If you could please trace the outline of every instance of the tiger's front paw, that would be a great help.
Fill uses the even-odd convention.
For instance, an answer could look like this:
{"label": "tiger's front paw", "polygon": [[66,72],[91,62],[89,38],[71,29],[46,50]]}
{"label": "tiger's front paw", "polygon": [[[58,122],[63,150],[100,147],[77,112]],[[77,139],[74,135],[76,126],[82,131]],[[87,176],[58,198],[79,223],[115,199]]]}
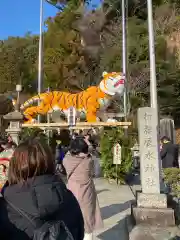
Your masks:
{"label": "tiger's front paw", "polygon": [[24,122],[24,124],[32,124],[37,123],[37,120],[35,119],[31,119],[29,120]]}

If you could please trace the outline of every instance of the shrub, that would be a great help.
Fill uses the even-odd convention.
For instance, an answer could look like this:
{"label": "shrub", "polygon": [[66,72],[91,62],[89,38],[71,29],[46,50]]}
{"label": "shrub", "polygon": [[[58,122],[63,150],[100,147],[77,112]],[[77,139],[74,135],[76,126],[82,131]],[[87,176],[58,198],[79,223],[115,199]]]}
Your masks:
{"label": "shrub", "polygon": [[20,134],[20,142],[22,142],[30,138],[35,138],[35,137],[39,139],[41,141],[45,141],[47,144],[48,140],[47,137],[44,133],[44,131],[38,128],[26,128],[22,129],[22,130]]}
{"label": "shrub", "polygon": [[[132,156],[131,149],[130,149],[133,145],[133,137],[129,137],[129,135],[127,139],[124,135],[124,132],[122,128],[105,128],[102,133],[101,138],[100,146],[101,150],[101,165],[105,179],[118,179],[119,184],[120,183],[125,183],[125,178],[126,176],[130,171],[132,167]],[[122,161],[120,166],[119,164],[116,170],[116,165],[113,164],[113,147],[115,143],[119,143],[121,145],[122,155],[121,153]]]}
{"label": "shrub", "polygon": [[173,195],[179,198],[180,198],[180,169],[176,168],[167,168],[169,169],[164,169],[164,177],[165,183],[168,183],[170,185],[171,189]]}

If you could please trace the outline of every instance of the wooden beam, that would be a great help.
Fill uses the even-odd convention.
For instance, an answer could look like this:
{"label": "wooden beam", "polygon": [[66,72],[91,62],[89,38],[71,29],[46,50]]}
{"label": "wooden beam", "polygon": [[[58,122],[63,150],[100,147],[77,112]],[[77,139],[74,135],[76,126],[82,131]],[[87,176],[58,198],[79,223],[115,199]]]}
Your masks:
{"label": "wooden beam", "polygon": [[119,118],[122,117],[120,118],[124,117],[124,113],[107,113],[109,112],[105,113],[104,112],[102,113],[103,112],[98,112],[97,116],[105,116],[107,118],[114,118],[115,117]]}
{"label": "wooden beam", "polygon": [[[57,130],[59,128],[60,130],[64,129],[75,130],[89,130],[93,128],[91,127],[81,127],[77,126],[79,127],[74,126],[74,127],[37,127],[43,130]],[[102,128],[100,127],[92,127],[95,128]],[[32,128],[34,127],[30,127],[28,128]],[[124,128],[126,127],[121,127]]]}
{"label": "wooden beam", "polygon": [[[80,128],[84,128],[84,129],[88,127],[88,128],[101,127],[115,127],[119,126],[126,127],[131,126],[131,122],[91,122],[93,123],[87,122],[77,122],[75,127],[70,127],[71,129],[76,128],[76,129]],[[63,122],[61,123],[42,123],[26,124],[22,124],[22,127],[37,128],[53,128],[57,127],[64,128],[69,128],[69,127],[68,123],[63,123]]]}
{"label": "wooden beam", "polygon": [[[99,129],[104,127],[105,126],[91,127],[83,127],[76,126],[72,127],[59,127],[61,131],[62,129],[77,130],[86,130],[97,129],[98,128]],[[57,127],[39,127],[40,129],[45,130],[57,130]],[[128,129],[128,126],[122,126],[123,129]],[[30,127],[28,128],[32,128],[34,127]]]}

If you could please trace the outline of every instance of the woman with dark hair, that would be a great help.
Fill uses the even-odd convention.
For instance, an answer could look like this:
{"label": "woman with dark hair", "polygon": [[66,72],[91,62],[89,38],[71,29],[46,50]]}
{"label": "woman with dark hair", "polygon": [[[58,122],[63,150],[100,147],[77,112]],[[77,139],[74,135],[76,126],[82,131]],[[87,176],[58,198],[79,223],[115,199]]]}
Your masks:
{"label": "woman with dark hair", "polygon": [[41,143],[37,140],[33,139],[20,144],[15,150],[9,166],[8,185],[4,188],[3,195],[7,205],[7,210],[10,221],[17,229],[26,234],[26,238],[22,238],[18,235],[15,235],[13,239],[52,239],[73,240],[82,240],[84,236],[84,226],[82,214],[78,203],[72,193],[68,190],[63,182],[55,174],[55,164],[49,147]]}
{"label": "woman with dark hair", "polygon": [[85,236],[84,240],[93,240],[93,231],[96,229],[102,228],[103,226],[99,205],[96,192],[95,187],[93,180],[93,162],[89,153],[88,152],[88,145],[85,140],[81,137],[77,137],[71,141],[70,145],[70,149],[69,153],[65,157],[63,163],[67,173],[68,187],[73,193],[77,199],[81,208],[83,215],[85,227]]}

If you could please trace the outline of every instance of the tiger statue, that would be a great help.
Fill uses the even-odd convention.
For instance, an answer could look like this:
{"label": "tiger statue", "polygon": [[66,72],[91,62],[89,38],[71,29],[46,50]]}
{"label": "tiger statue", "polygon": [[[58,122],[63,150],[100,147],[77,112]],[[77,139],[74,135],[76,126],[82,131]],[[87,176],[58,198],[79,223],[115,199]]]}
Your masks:
{"label": "tiger statue", "polygon": [[[99,110],[105,110],[109,105],[111,101],[113,96],[116,94],[122,95],[124,91],[124,84],[125,78],[122,73],[118,72],[106,73],[108,72],[103,72],[103,78],[98,86],[92,86],[81,92],[74,94],[67,92],[56,91],[48,92],[43,93],[35,96],[26,101],[20,108],[24,115],[27,121],[24,123],[32,123],[36,121],[35,118],[38,114],[41,115],[45,115],[54,111],[60,111],[61,113],[60,115],[67,117],[69,107],[74,107],[81,118],[82,117],[86,116],[87,122],[94,122],[99,121],[96,115]],[[34,106],[35,102],[37,106]]]}

